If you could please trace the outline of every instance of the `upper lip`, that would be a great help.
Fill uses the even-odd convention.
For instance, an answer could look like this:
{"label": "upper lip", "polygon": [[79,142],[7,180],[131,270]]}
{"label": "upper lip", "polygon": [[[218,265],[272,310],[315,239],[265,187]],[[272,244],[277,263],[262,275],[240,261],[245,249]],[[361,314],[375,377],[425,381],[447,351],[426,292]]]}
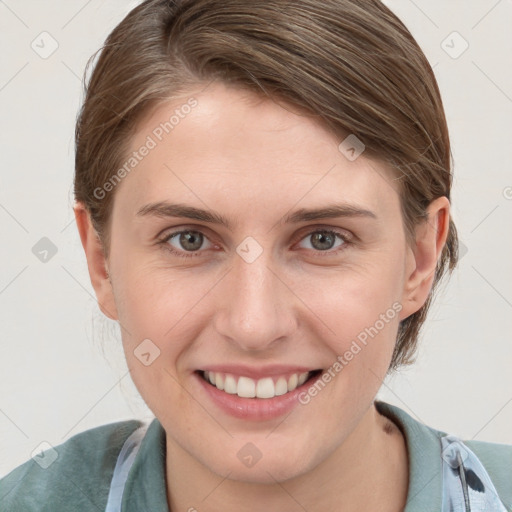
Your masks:
{"label": "upper lip", "polygon": [[218,365],[208,365],[200,369],[200,371],[218,372],[221,373],[231,374],[235,376],[245,376],[256,380],[261,378],[268,377],[290,375],[295,373],[300,374],[317,370],[320,368],[313,368],[304,366],[292,365],[271,365],[256,367],[245,365],[234,365],[220,364]]}

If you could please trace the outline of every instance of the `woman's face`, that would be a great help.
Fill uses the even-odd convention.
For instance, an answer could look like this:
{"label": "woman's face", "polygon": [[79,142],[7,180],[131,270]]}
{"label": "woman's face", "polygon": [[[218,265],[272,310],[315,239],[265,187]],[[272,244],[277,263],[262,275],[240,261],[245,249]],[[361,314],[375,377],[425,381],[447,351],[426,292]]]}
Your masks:
{"label": "woman's face", "polygon": [[[405,238],[397,186],[388,170],[365,157],[361,147],[334,137],[311,119],[247,92],[214,83],[204,90],[158,108],[143,120],[131,144],[132,159],[121,182],[115,188],[108,267],[113,288],[101,287],[98,302],[121,324],[124,349],[133,379],[143,398],[166,430],[168,449],[185,454],[213,472],[239,480],[271,482],[303,474],[336,453],[347,439],[369,437],[374,421],[372,404],[390,362],[400,320],[417,311],[426,296],[415,277],[417,261]],[[207,371],[218,387],[204,380]]]}

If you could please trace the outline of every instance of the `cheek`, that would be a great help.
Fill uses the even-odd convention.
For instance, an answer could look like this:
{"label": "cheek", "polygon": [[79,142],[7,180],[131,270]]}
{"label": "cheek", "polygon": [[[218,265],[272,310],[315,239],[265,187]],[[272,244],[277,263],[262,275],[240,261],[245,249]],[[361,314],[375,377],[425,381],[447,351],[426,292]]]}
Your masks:
{"label": "cheek", "polygon": [[[153,336],[157,339],[161,339],[175,323],[185,316],[190,309],[189,302],[201,292],[195,279],[188,279],[185,275],[171,268],[160,268],[152,261],[139,261],[135,258],[127,259],[118,266],[118,277],[115,288],[116,301],[121,319],[133,335],[148,337]],[[138,340],[134,339],[130,341],[134,343]]]}
{"label": "cheek", "polygon": [[162,279],[157,279],[154,272],[141,266],[131,265],[128,260],[122,269],[118,267],[117,279],[115,283],[115,299],[121,328],[123,347],[129,368],[136,384],[144,386],[158,380],[157,376],[161,371],[163,359],[174,359],[173,353],[181,350],[179,343],[167,344],[162,343],[165,339],[174,336],[172,328],[185,313],[182,294],[174,282]]}
{"label": "cheek", "polygon": [[382,332],[384,336],[391,335],[392,326],[398,327],[402,286],[401,268],[398,262],[387,261],[383,258],[378,261],[356,267],[346,268],[340,271],[332,271],[321,274],[302,276],[302,286],[298,286],[298,295],[304,297],[312,318],[316,316],[316,324],[323,323],[327,334],[340,341],[342,347],[348,338],[353,339],[376,324],[377,330]]}
{"label": "cheek", "polygon": [[120,313],[120,320],[125,328],[122,332],[123,348],[132,379],[143,399],[156,416],[162,417],[162,406],[172,404],[173,410],[180,410],[187,406],[183,401],[186,397],[179,390],[181,354],[187,351],[190,340],[189,332],[193,318],[189,301],[184,298],[183,287],[174,282],[154,279],[151,274],[144,276],[139,272],[136,279],[125,281],[122,300],[123,307]]}
{"label": "cheek", "polygon": [[[181,378],[186,368],[187,358],[181,355],[190,353],[204,326],[204,322],[214,305],[207,301],[208,292],[215,282],[212,278],[196,276],[174,270],[157,268],[153,265],[131,265],[127,264],[121,279],[122,286],[116,287],[116,303],[120,304],[118,311],[122,329],[123,348],[133,380],[150,407],[152,398],[159,395],[162,389],[166,389],[168,393],[173,393],[176,380]],[[156,389],[161,390],[155,394]]]}

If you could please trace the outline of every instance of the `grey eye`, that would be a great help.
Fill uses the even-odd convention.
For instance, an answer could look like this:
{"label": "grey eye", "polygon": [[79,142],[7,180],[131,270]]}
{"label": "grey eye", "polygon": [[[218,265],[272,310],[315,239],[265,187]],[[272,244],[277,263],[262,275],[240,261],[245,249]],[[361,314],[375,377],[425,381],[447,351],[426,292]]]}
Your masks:
{"label": "grey eye", "polygon": [[311,248],[316,250],[323,251],[328,250],[333,248],[337,238],[339,238],[341,242],[345,243],[339,234],[331,231],[321,230],[323,231],[317,231],[313,233],[308,234],[303,240],[311,240],[310,245],[312,247],[305,247],[309,249]]}
{"label": "grey eye", "polygon": [[178,238],[179,247],[174,246],[178,249],[183,249],[186,251],[196,251],[200,249],[203,243],[204,239],[203,234],[197,231],[182,231],[184,232],[177,233],[173,235],[169,238],[169,242],[173,239]]}

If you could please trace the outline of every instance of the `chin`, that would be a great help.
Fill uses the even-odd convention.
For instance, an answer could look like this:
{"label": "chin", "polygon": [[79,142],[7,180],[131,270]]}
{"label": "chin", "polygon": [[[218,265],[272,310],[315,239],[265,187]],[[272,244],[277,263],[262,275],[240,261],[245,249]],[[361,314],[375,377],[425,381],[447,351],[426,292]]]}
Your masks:
{"label": "chin", "polygon": [[[246,443],[237,443],[236,448],[227,450],[221,454],[214,454],[209,461],[204,459],[200,462],[207,466],[209,470],[220,476],[236,481],[258,484],[273,484],[296,478],[310,471],[316,464],[314,453],[298,452],[290,443],[290,447],[282,446],[269,446],[269,442],[260,452],[250,441]],[[255,444],[264,445],[256,442]]]}
{"label": "chin", "polygon": [[284,457],[276,460],[272,460],[264,462],[261,459],[257,464],[252,467],[241,467],[241,464],[234,464],[232,463],[210,469],[222,476],[234,481],[255,484],[264,484],[275,485],[277,481],[281,483],[300,476],[307,471],[304,466],[298,467],[285,460]]}

